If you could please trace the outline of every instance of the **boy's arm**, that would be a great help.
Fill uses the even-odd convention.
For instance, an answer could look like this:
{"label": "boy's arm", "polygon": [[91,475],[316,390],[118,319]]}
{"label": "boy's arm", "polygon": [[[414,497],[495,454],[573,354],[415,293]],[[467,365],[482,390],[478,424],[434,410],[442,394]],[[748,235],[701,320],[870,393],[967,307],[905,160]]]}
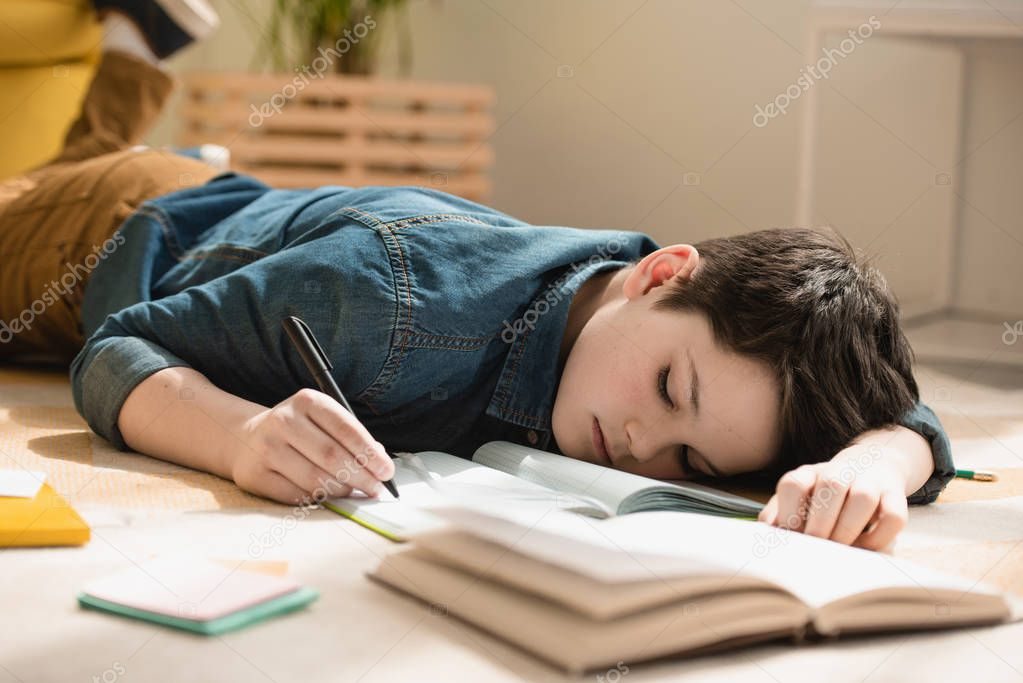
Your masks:
{"label": "boy's arm", "polygon": [[[326,349],[345,349],[344,359],[333,374],[358,411],[360,393],[375,379],[392,350],[390,317],[371,313],[395,309],[392,294],[365,281],[359,269],[338,272],[336,261],[342,257],[313,242],[271,255],[210,281],[157,300],[140,302],[108,315],[73,361],[70,371],[75,406],[93,430],[123,450],[132,449],[232,478],[244,489],[283,500],[261,486],[275,472],[308,493],[320,479],[337,479],[340,465],[359,458],[367,459],[365,469],[385,479],[394,467],[359,421],[326,395],[306,389],[311,380],[280,324],[285,315],[305,316]],[[249,448],[234,448],[242,462],[227,463],[228,435],[240,432],[242,424]],[[346,469],[343,482],[370,493],[378,488],[359,474],[361,467]],[[220,433],[212,432],[210,423],[220,423]],[[310,281],[323,284],[316,288],[305,287]],[[347,324],[351,318],[359,318],[360,325]]]}
{"label": "boy's arm", "polygon": [[878,550],[889,545],[905,525],[908,515],[907,502],[932,502],[954,474],[948,439],[935,415],[929,408],[918,402],[898,425],[864,432],[829,461],[800,467],[784,475],[779,481],[776,494],[771,498],[758,518],[762,521],[836,541]]}
{"label": "boy's arm", "polygon": [[[212,473],[235,482],[245,490],[283,502],[299,503],[312,498],[348,495],[354,487],[372,494],[380,489],[376,474],[387,480],[394,469],[382,448],[351,415],[324,393],[302,390],[271,409],[223,391],[191,367],[170,367],[150,375],[131,391],[119,412],[118,427],[126,443],[133,449],[168,461]],[[366,453],[364,459],[346,460],[339,448],[332,453],[313,448],[303,448],[304,434],[315,440],[318,431],[322,443],[333,441],[353,453]],[[313,424],[319,420],[329,428],[320,430]],[[198,438],[183,438],[183,435],[202,435]],[[375,474],[368,477],[364,465]],[[332,418],[337,429],[329,429]]]}
{"label": "boy's arm", "polygon": [[[227,479],[233,479],[233,454],[245,446],[241,438],[242,424],[266,408],[222,391],[196,370],[186,367],[168,367],[148,376],[131,391],[119,412],[118,428],[126,443],[134,450],[185,466],[206,471]],[[180,438],[185,435],[201,434],[203,438]]]}

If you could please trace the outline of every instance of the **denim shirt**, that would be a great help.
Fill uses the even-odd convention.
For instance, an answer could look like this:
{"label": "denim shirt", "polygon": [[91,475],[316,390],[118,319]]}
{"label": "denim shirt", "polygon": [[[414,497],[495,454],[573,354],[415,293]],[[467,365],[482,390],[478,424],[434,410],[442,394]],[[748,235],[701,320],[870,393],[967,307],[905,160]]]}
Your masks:
{"label": "denim shirt", "polygon": [[[124,242],[93,270],[83,299],[83,327],[87,342],[70,366],[74,404],[93,430],[123,450],[129,449],[116,425],[121,406],[133,388],[154,372],[173,366],[193,367],[223,390],[265,406],[272,406],[313,382],[282,326],[283,317],[297,315],[309,325],[334,365],[333,374],[359,418],[374,437],[392,451],[442,450],[468,459],[481,444],[498,438],[552,451],[551,415],[560,373],[558,355],[572,297],[591,275],[622,267],[660,247],[648,236],[639,232],[530,225],[494,209],[446,193],[419,187],[326,187],[310,190],[275,190],[250,177],[227,172],[200,186],[169,194],[143,204],[118,228]],[[933,477],[910,501],[931,502],[953,475],[949,441],[935,415],[920,402],[901,422],[929,439],[936,465]]]}

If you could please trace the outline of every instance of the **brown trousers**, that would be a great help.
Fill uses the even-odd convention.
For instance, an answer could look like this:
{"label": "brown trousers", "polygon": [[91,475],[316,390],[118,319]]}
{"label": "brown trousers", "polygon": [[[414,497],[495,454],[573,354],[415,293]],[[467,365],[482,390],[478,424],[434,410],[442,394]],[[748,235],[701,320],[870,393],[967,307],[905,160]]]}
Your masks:
{"label": "brown trousers", "polygon": [[110,237],[130,213],[148,199],[205,182],[220,172],[197,160],[158,149],[131,150],[159,114],[174,85],[170,76],[158,68],[122,53],[106,52],[83,102],[81,113],[67,134],[62,152],[53,161],[0,184],[0,359],[22,354],[41,355],[69,362],[83,345],[80,312],[82,297],[90,273],[117,243]]}

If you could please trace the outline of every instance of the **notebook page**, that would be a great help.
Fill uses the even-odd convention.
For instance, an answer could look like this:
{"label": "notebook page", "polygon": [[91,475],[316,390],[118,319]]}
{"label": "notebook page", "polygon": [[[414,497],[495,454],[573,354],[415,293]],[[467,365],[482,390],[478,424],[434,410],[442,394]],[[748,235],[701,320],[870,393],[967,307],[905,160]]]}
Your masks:
{"label": "notebook page", "polygon": [[[443,499],[402,456],[394,460],[395,470],[393,481],[399,489],[400,499],[395,499],[385,490],[375,499],[356,495],[324,501],[323,505],[342,514],[346,513],[378,530],[399,538],[405,538],[417,533],[441,526],[443,521],[428,513],[425,508]],[[426,463],[430,478],[457,480],[460,476],[472,480],[471,470],[481,468],[466,460],[440,452],[424,452],[417,455]]]}
{"label": "notebook page", "polygon": [[650,479],[617,470],[505,441],[492,441],[481,446],[474,455],[473,461],[556,490],[571,493],[592,496],[617,513],[623,500],[632,494],[659,483]]}
{"label": "notebook page", "polygon": [[[355,495],[327,500],[323,505],[338,512],[346,513],[379,530],[400,538],[405,538],[441,526],[440,520],[430,513],[430,508],[439,505],[457,505],[469,508],[495,505],[506,514],[516,515],[519,520],[530,518],[552,508],[573,509],[572,501],[566,502],[565,496],[542,486],[443,452],[425,451],[417,453],[400,453],[395,461],[395,475],[393,480],[399,490],[400,498],[396,499],[385,491],[376,499]],[[586,506],[586,501],[582,501],[573,507],[580,510]]]}

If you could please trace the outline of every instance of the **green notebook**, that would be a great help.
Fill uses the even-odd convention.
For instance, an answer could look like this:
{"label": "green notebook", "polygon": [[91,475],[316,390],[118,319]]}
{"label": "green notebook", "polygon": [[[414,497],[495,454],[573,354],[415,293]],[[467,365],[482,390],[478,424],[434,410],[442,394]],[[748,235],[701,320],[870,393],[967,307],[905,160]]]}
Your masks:
{"label": "green notebook", "polygon": [[240,565],[232,568],[201,558],[182,556],[169,556],[130,566],[112,575],[88,583],[77,596],[78,603],[83,607],[143,620],[204,635],[216,635],[235,630],[306,606],[318,598],[318,592],[300,585],[291,579],[244,570]]}
{"label": "green notebook", "polygon": [[205,635],[217,635],[236,630],[262,621],[266,619],[303,608],[318,598],[319,593],[313,589],[303,587],[285,595],[209,621],[200,621],[142,610],[93,597],[81,592],[77,597],[79,604],[85,607],[148,621]]}

